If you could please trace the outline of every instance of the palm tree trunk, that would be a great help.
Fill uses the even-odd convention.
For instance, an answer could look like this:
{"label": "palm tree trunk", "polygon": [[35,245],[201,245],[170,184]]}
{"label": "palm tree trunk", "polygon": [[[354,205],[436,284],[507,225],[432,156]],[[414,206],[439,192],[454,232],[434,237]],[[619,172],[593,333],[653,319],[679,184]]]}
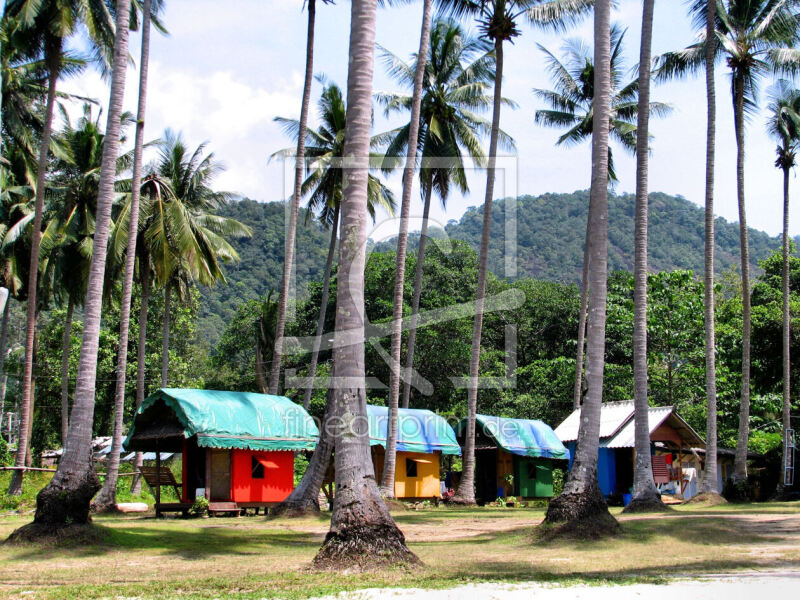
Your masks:
{"label": "palm tree trunk", "polygon": [[432,193],[432,186],[428,186],[425,193],[422,223],[417,256],[412,303],[411,321],[407,343],[406,369],[402,403],[403,408],[409,407],[412,382],[415,346],[416,340],[416,331],[419,320],[419,309],[422,287],[422,279],[424,267],[424,260],[427,241],[427,234]]}
{"label": "palm tree trunk", "polygon": [[300,199],[302,195],[302,183],[305,166],[305,141],[313,74],[315,23],[315,0],[307,0],[308,20],[305,75],[300,117],[295,165],[294,193],[291,199],[291,207],[286,235],[284,265],[281,292],[279,297],[276,324],[276,329],[270,376],[269,394],[278,394],[282,353],[283,337],[285,326],[287,305],[294,258],[295,242]]}
{"label": "palm tree trunk", "polygon": [[143,156],[144,132],[147,91],[151,13],[151,0],[145,0],[142,9],[142,37],[137,117],[128,238],[120,314],[120,335],[117,360],[113,435],[104,485],[93,504],[96,512],[116,511],[116,496],[123,428],[130,319],[131,300],[135,269]]}
{"label": "palm tree trunk", "polygon": [[[48,156],[51,134],[57,82],[60,70],[62,39],[57,38],[47,43],[45,61],[48,74],[48,91],[38,160],[34,218],[32,228],[30,259],[28,277],[26,339],[21,398],[22,396],[20,435],[15,461],[15,467],[24,467],[26,459],[25,453],[29,442],[28,436],[29,422],[32,417],[31,411],[32,393],[32,378],[34,355],[34,341],[36,325],[38,279],[39,260]],[[8,495],[20,495],[22,491],[23,470],[17,469],[13,473],[8,491]]]}
{"label": "palm tree trunk", "polygon": [[25,449],[25,467],[33,467],[33,458],[31,450],[31,444],[35,412],[37,389],[36,376],[39,365],[38,353],[39,347],[39,320],[40,312],[38,309],[35,316],[36,328],[34,338],[34,361],[32,375],[32,389],[29,409],[30,417],[28,421],[26,440],[27,440],[27,445]]}
{"label": "palm tree trunk", "polygon": [[97,363],[108,239],[120,134],[120,121],[124,99],[130,2],[119,2],[117,7],[111,89],[98,192],[93,252],[88,282],[84,313],[84,324],[80,357],[77,373],[75,396],[64,453],[52,480],[38,495],[34,525],[51,534],[53,529],[73,524],[83,524],[89,521],[90,502],[100,486],[92,464],[92,429],[94,410]]}
{"label": "palm tree trunk", "polygon": [[338,238],[338,229],[340,208],[338,204],[334,208],[333,222],[331,228],[331,234],[329,247],[323,279],[323,286],[320,303],[320,308],[312,351],[308,377],[309,383],[305,391],[303,403],[304,409],[308,410],[313,392],[314,387],[313,384],[318,362],[318,358],[325,324],[330,287],[330,282],[333,262],[335,254],[336,243]]}
{"label": "palm tree trunk", "polygon": [[594,37],[595,89],[592,144],[592,166],[589,281],[591,291],[588,318],[586,379],[588,390],[582,406],[580,424],[574,461],[562,494],[550,501],[545,521],[551,523],[562,523],[563,530],[568,531],[578,528],[588,535],[615,533],[619,525],[610,514],[598,487],[597,472],[600,418],[603,392],[607,287],[608,205],[608,142],[611,94],[610,67],[610,0],[597,0],[595,7]]}
{"label": "palm tree trunk", "polygon": [[5,371],[5,363],[7,350],[8,334],[8,329],[10,313],[10,305],[11,299],[8,293],[3,311],[2,324],[0,328],[0,431],[2,431],[2,420],[5,410],[5,402],[7,375]]}
{"label": "palm tree trunk", "polygon": [[61,441],[63,445],[66,441],[68,429],[69,409],[69,374],[71,347],[71,333],[73,321],[74,305],[73,295],[70,293],[69,295],[62,342],[61,391]]}
{"label": "palm tree trunk", "polygon": [[494,87],[493,110],[487,171],[487,180],[483,212],[482,231],[476,299],[476,305],[471,352],[467,408],[467,423],[463,451],[461,480],[453,501],[460,504],[475,504],[474,480],[475,462],[475,436],[482,327],[488,265],[488,250],[491,226],[491,214],[495,177],[495,170],[502,99],[503,56],[503,41],[499,37],[494,43],[496,67]]}
{"label": "palm tree trunk", "polygon": [[400,384],[402,331],[408,227],[412,189],[416,164],[423,81],[428,55],[433,0],[423,0],[423,16],[413,89],[407,154],[404,173],[399,232],[397,241],[396,266],[394,285],[388,417],[386,448],[381,487],[382,494],[388,498],[394,498],[394,490],[398,413],[398,404]]}
{"label": "palm tree trunk", "polygon": [[292,517],[302,516],[310,512],[319,512],[320,508],[318,498],[329,466],[334,445],[334,441],[331,435],[332,427],[332,418],[335,413],[335,396],[333,388],[329,388],[327,398],[326,406],[320,428],[320,438],[307,468],[300,482],[287,499],[269,512],[273,515],[280,515]]}
{"label": "palm tree trunk", "polygon": [[664,508],[653,478],[650,447],[647,359],[647,290],[648,268],[648,178],[649,156],[649,118],[652,40],[654,0],[644,0],[639,66],[639,89],[636,136],[637,172],[635,243],[634,333],[633,337],[634,365],[635,460],[634,471],[633,500],[625,510],[629,512]]}
{"label": "palm tree trunk", "polygon": [[777,497],[783,497],[785,493],[785,469],[787,462],[786,450],[788,441],[787,432],[791,427],[791,365],[790,354],[791,332],[790,291],[790,250],[789,227],[789,167],[783,167],[783,227],[782,248],[783,262],[782,285],[783,304],[782,309],[783,329],[782,333],[783,353],[783,380],[782,389],[783,395],[782,418],[783,439],[782,454],[782,465],[783,469],[776,492]]}
{"label": "palm tree trunk", "polygon": [[165,389],[168,385],[169,351],[170,325],[170,311],[171,289],[170,280],[164,285],[164,312],[162,328],[162,354],[161,377],[161,387]]}
{"label": "palm tree trunk", "polygon": [[573,393],[573,410],[578,410],[581,406],[583,393],[584,357],[586,324],[589,292],[588,285],[588,270],[590,251],[590,247],[591,201],[590,206],[587,212],[587,224],[585,238],[582,272],[581,289],[580,308],[577,340],[576,363],[576,372]]}
{"label": "palm tree trunk", "polygon": [[367,197],[376,17],[376,0],[352,0],[351,11],[346,130],[343,158],[347,166],[341,205],[342,233],[338,277],[334,361],[336,378],[333,383],[337,418],[333,432],[335,443],[336,489],[330,529],[314,561],[316,568],[336,570],[343,568],[366,568],[400,562],[417,562],[416,557],[407,549],[404,536],[393,521],[376,485],[371,458],[366,415],[366,393],[364,349],[364,274],[367,234]]}
{"label": "palm tree trunk", "polygon": [[[706,460],[704,474],[699,487],[700,493],[718,494],[717,475],[717,412],[715,334],[714,262],[715,226],[713,210],[714,204],[715,135],[716,129],[716,99],[714,70],[715,46],[707,43],[705,55],[705,63],[707,106],[707,134],[705,204],[705,242],[704,275],[705,334],[706,401],[707,405],[706,450]],[[716,0],[708,0],[706,26],[706,39],[713,39],[715,34]]]}
{"label": "palm tree trunk", "polygon": [[261,347],[261,341],[263,338],[263,327],[264,325],[260,318],[255,321],[256,333],[254,340],[255,344],[255,356],[254,367],[256,378],[256,382],[262,394],[268,394],[269,390],[265,370],[264,359]]}
{"label": "palm tree trunk", "polygon": [[[146,350],[147,328],[149,308],[150,288],[151,283],[149,254],[146,249],[141,254],[139,267],[141,283],[141,304],[139,316],[139,336],[137,348],[137,380],[135,410],[139,409],[145,399],[146,391]],[[143,464],[142,452],[136,452],[134,467],[134,474],[131,485],[131,494],[138,496],[141,492],[141,480],[140,469]]]}
{"label": "palm tree trunk", "polygon": [[738,435],[733,476],[734,482],[744,482],[747,477],[747,454],[749,435],[751,344],[751,311],[749,265],[749,248],[746,215],[744,187],[744,166],[745,160],[744,135],[744,79],[738,75],[734,79],[735,98],[734,103],[734,115],[737,149],[737,194],[739,215],[742,291],[742,317],[743,321],[742,342],[742,379]]}

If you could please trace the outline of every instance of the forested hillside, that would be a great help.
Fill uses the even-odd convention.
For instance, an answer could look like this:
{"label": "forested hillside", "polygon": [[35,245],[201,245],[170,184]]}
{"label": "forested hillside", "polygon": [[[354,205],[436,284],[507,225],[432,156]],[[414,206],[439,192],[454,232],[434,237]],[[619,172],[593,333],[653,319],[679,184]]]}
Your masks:
{"label": "forested hillside", "polygon": [[[261,203],[246,199],[229,204],[221,213],[237,219],[253,229],[253,238],[231,240],[242,259],[239,265],[226,266],[228,284],[202,290],[200,331],[207,331],[209,343],[213,346],[240,303],[278,289],[282,270],[285,205],[277,202]],[[517,206],[517,276],[563,282],[578,282],[580,277],[588,203],[588,191],[520,197]],[[690,269],[700,273],[703,265],[703,209],[683,198],[654,193],[651,197],[649,242],[651,271]],[[634,195],[609,196],[609,266],[611,270],[633,270]],[[321,279],[330,235],[312,220],[298,229],[297,278],[298,293],[302,296],[308,283]],[[720,271],[739,266],[739,225],[719,218],[717,222],[717,251],[716,268]],[[458,222],[450,223],[446,229],[450,237],[466,241],[476,250],[479,246],[482,215],[482,209],[469,209]],[[490,268],[502,278],[506,201],[498,201],[494,207]],[[759,231],[750,230],[750,251],[754,266],[780,245],[779,240]],[[387,251],[394,248],[390,241],[374,246],[375,251]],[[409,248],[415,248],[419,236],[410,235]],[[301,213],[300,222],[304,223],[305,213]]]}

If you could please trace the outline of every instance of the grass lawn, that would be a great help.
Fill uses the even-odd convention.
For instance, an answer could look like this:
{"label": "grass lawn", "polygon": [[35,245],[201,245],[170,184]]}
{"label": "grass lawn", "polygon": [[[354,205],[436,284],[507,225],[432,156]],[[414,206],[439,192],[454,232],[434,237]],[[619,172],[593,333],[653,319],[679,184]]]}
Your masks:
{"label": "grass lawn", "polygon": [[[707,508],[680,507],[664,517],[627,517],[612,509],[622,522],[624,533],[615,539],[589,542],[536,542],[533,528],[543,518],[543,510],[490,508],[472,509],[435,509],[394,513],[411,546],[427,566],[415,572],[400,570],[354,575],[315,573],[307,569],[327,530],[329,514],[316,518],[268,520],[261,517],[180,520],[145,517],[98,517],[94,522],[108,534],[105,545],[87,547],[53,548],[0,546],[0,597],[33,599],[134,597],[138,598],[301,598],[367,587],[449,587],[471,581],[548,581],[559,583],[663,581],[665,576],[729,572],[739,570],[800,569],[800,503],[786,504],[775,503]],[[5,538],[13,529],[31,520],[29,515],[0,517],[0,537]]]}

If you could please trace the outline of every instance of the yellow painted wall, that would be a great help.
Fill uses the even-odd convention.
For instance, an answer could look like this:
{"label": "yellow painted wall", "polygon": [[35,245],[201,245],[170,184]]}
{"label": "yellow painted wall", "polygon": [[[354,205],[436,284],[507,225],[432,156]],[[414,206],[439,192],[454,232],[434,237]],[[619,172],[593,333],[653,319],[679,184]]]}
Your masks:
{"label": "yellow painted wall", "polygon": [[[440,453],[429,454],[405,452],[397,452],[395,476],[395,498],[441,498],[440,481]],[[376,479],[379,482],[383,472],[384,456],[383,448],[379,446],[372,446],[372,455]],[[417,466],[417,477],[408,477],[406,459],[415,461]]]}

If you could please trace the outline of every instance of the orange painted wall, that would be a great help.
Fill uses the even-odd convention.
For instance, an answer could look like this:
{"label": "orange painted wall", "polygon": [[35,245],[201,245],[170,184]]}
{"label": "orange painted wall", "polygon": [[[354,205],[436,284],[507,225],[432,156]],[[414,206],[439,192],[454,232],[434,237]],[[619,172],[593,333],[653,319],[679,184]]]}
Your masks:
{"label": "orange painted wall", "polygon": [[[232,500],[239,503],[256,502],[279,502],[285,499],[290,494],[294,487],[294,453],[287,451],[256,451],[233,449],[232,454],[232,474],[231,478],[232,494]],[[264,479],[252,479],[252,459],[253,455],[264,467]]]}

